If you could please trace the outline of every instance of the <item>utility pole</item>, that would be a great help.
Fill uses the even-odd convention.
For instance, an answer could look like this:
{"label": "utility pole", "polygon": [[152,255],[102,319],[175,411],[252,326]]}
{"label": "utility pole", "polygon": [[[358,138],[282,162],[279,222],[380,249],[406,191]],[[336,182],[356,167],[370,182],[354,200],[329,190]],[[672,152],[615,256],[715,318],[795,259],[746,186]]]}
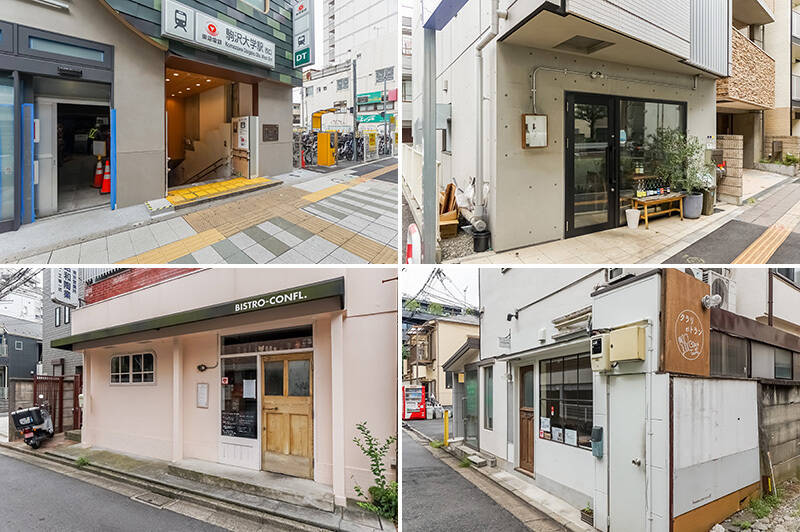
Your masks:
{"label": "utility pole", "polygon": [[422,170],[423,192],[423,200],[422,255],[423,263],[436,264],[436,245],[438,214],[438,185],[436,171],[436,141],[435,137],[436,103],[436,30],[432,28],[424,27],[424,58],[423,91],[423,166]]}
{"label": "utility pole", "polygon": [[353,161],[358,161],[357,152],[358,145],[357,138],[358,125],[357,112],[357,76],[356,59],[352,58],[353,95],[353,136]]}
{"label": "utility pole", "polygon": [[388,140],[388,134],[387,129],[388,125],[386,113],[386,106],[388,97],[387,90],[387,71],[388,71],[385,67],[383,77],[384,77],[383,98],[382,96],[383,104],[383,110],[384,132],[384,148]]}

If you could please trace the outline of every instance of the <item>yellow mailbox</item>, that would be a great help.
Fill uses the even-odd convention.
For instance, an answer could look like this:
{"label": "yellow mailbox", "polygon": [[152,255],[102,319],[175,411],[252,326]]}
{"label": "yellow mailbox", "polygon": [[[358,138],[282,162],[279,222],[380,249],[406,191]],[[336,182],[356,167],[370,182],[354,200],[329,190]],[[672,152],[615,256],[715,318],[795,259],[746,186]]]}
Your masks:
{"label": "yellow mailbox", "polygon": [[338,143],[338,132],[333,131],[331,132],[319,132],[317,140],[317,163],[321,166],[332,166],[336,164],[336,158]]}

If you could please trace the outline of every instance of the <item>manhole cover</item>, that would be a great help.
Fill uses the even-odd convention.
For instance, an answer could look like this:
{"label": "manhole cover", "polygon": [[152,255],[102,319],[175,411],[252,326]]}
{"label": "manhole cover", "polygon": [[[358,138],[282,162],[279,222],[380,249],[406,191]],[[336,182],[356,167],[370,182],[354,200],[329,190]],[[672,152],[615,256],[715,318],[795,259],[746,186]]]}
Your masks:
{"label": "manhole cover", "polygon": [[156,508],[162,508],[168,504],[174,501],[174,499],[167,497],[151,492],[147,492],[145,493],[133,496],[132,499],[143,503]]}

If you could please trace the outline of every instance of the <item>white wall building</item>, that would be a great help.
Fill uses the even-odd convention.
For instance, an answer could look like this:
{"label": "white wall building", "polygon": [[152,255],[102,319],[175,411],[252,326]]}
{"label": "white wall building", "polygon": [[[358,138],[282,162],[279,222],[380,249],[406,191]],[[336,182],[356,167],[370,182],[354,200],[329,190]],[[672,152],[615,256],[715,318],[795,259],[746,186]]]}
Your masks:
{"label": "white wall building", "polygon": [[398,51],[398,9],[396,0],[379,0],[366,4],[342,0],[329,0],[324,3],[323,20],[323,54],[318,60],[317,67],[304,71],[302,125],[309,129],[312,125],[311,118],[313,113],[325,109],[338,108],[340,113],[349,115],[349,120],[342,118],[336,121],[352,125],[352,116],[348,110],[353,106],[353,86],[352,61],[356,62],[359,129],[383,131],[383,123],[379,117],[383,108],[384,74],[386,78],[386,113],[390,121],[389,131],[393,130],[397,111],[397,91],[399,75],[396,68]]}
{"label": "white wall building", "polygon": [[41,322],[42,318],[42,283],[41,274],[32,279],[33,284],[20,287],[0,299],[0,315],[8,316],[24,320]]}
{"label": "white wall building", "polygon": [[[625,270],[480,268],[481,316],[479,354],[469,341],[447,362],[445,370],[459,373],[452,403],[466,405],[466,411],[455,411],[455,439],[491,458],[510,475],[558,496],[578,510],[588,505],[594,512],[594,526],[600,530],[666,531],[706,530],[761,493],[764,470],[759,458],[766,450],[772,453],[777,479],[794,476],[798,442],[792,437],[781,437],[779,427],[799,421],[784,403],[800,387],[800,336],[789,329],[800,326],[800,277],[795,270],[741,269],[709,270]],[[719,306],[708,310],[701,301],[712,292],[723,296]]]}
{"label": "white wall building", "polygon": [[[486,184],[484,200],[493,249],[501,251],[624,225],[624,210],[634,192],[636,173],[649,174],[657,161],[648,155],[647,139],[659,128],[679,129],[713,147],[716,128],[716,78],[728,75],[730,13],[729,0],[691,1],[575,0],[551,1],[469,0],[441,31],[436,32],[436,97],[438,105],[436,148],[442,186],[453,181],[463,191],[478,179]],[[418,1],[413,19],[413,145],[422,150],[423,20]],[[477,81],[478,63],[476,45],[484,39],[488,42],[482,52],[482,77]],[[525,120],[536,124],[538,134],[526,134]],[[482,110],[482,125],[478,120],[478,101]]]}

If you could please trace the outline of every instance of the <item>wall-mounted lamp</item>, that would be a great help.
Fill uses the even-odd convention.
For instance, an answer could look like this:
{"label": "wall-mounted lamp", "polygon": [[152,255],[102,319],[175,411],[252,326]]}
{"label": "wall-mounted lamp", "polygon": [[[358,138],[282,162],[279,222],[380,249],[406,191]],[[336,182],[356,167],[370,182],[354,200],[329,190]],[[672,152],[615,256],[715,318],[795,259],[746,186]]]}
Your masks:
{"label": "wall-mounted lamp", "polygon": [[705,295],[701,300],[702,304],[705,309],[709,309],[719,307],[723,300],[721,295],[717,294],[711,295]]}
{"label": "wall-mounted lamp", "polygon": [[515,310],[515,311],[516,312],[507,314],[507,321],[509,321],[509,322],[513,319],[518,319],[519,310]]}
{"label": "wall-mounted lamp", "polygon": [[218,361],[216,364],[212,366],[208,366],[204,364],[200,364],[196,367],[199,372],[203,372],[209,369],[213,369],[217,367],[218,367],[219,363]]}

